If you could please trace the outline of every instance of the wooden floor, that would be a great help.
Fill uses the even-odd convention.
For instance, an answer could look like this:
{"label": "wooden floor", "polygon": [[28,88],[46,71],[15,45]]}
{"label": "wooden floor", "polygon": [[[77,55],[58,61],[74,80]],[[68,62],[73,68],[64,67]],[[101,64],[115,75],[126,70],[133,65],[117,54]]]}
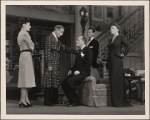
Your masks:
{"label": "wooden floor", "polygon": [[19,108],[17,100],[7,100],[6,105],[6,113],[9,114],[47,114],[54,115],[52,114],[63,115],[97,115],[144,115],[145,113],[145,104],[141,105],[139,101],[137,101],[133,100],[132,103],[133,107],[108,107],[110,106],[104,107],[92,107],[80,105],[80,106],[71,107],[67,107],[67,106],[62,104],[58,104],[54,106],[44,106],[43,103],[43,99],[39,99],[31,102],[35,105],[33,107],[29,108]]}

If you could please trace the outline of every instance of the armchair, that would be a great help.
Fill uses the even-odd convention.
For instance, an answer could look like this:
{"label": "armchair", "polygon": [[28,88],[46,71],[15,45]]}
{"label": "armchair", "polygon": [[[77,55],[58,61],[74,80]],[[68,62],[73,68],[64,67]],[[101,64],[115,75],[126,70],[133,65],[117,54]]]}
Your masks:
{"label": "armchair", "polygon": [[[111,104],[110,97],[110,89],[109,85],[108,78],[104,79],[99,77],[99,74],[98,69],[94,68],[91,68],[91,75],[85,79],[79,89],[79,93],[80,103],[84,105],[91,106],[107,106],[111,105],[110,102]],[[99,81],[99,84],[97,84],[97,81]]]}

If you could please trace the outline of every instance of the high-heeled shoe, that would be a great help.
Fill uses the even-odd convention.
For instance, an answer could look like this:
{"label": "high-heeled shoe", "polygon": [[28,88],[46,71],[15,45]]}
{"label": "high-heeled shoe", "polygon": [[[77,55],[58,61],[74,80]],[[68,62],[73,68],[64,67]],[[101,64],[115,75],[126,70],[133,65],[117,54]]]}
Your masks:
{"label": "high-heeled shoe", "polygon": [[28,104],[25,104],[20,101],[19,103],[19,107],[22,108],[22,107],[25,108],[29,107]]}
{"label": "high-heeled shoe", "polygon": [[30,103],[26,102],[29,107],[33,107],[34,106]]}

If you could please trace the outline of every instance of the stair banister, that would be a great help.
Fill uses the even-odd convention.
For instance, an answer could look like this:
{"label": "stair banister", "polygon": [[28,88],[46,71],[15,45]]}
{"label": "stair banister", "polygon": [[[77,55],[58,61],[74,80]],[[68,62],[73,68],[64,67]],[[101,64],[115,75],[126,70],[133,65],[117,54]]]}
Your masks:
{"label": "stair banister", "polygon": [[[127,40],[131,39],[131,38],[135,37],[136,34],[134,33],[136,33],[141,29],[143,29],[144,25],[143,20],[144,22],[143,17],[143,7],[140,7],[128,16],[125,18],[123,18],[116,22],[120,25],[120,26],[122,29],[121,33],[125,36]],[[103,55],[105,51],[106,49],[107,51],[107,47],[108,41],[109,41],[111,36],[110,35],[109,28],[111,27],[109,27],[106,29],[96,38],[99,42],[100,47],[99,52],[102,59],[102,57],[101,55],[105,56]],[[106,56],[105,57],[106,59]]]}

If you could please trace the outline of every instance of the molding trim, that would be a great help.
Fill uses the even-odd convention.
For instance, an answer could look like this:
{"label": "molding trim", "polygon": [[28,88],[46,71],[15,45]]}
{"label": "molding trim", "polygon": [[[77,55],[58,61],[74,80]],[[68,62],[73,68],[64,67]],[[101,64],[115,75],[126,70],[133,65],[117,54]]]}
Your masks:
{"label": "molding trim", "polygon": [[11,6],[7,6],[6,9],[6,15],[18,16],[19,18],[19,16],[23,17],[21,16],[32,18],[44,20],[48,20],[53,21],[68,23],[73,23],[75,22],[74,17],[74,15],[61,13],[56,12],[46,11],[31,9],[26,8],[22,7]]}

